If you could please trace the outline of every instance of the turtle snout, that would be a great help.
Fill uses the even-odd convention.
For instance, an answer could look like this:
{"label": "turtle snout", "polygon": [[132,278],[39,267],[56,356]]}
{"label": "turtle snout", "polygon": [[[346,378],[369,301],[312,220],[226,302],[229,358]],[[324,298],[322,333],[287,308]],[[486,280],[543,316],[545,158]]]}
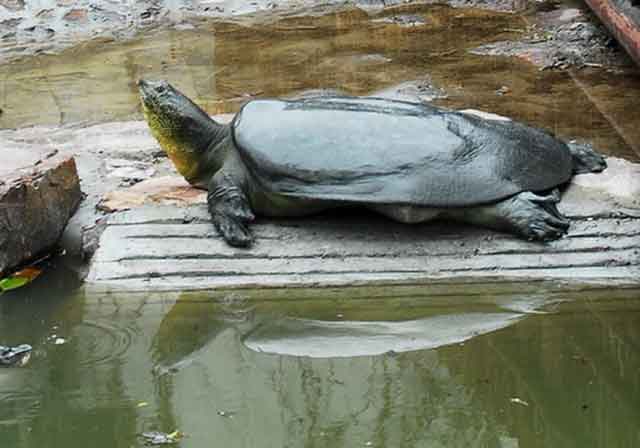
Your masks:
{"label": "turtle snout", "polygon": [[143,79],[139,79],[137,82],[138,89],[141,97],[144,100],[150,97],[151,89],[148,82],[147,81]]}

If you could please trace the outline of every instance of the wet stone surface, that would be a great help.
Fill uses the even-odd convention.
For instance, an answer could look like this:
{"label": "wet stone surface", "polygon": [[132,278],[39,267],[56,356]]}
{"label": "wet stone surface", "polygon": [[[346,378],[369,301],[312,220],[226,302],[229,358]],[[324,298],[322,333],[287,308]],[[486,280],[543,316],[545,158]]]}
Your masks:
{"label": "wet stone surface", "polygon": [[386,17],[379,19],[375,19],[374,22],[385,23],[390,23],[398,25],[405,27],[410,27],[417,26],[425,24],[425,19],[418,15],[400,14]]}
{"label": "wet stone surface", "polygon": [[[316,14],[344,7],[345,2],[340,0],[321,1],[315,0],[257,0],[249,2],[241,0],[230,0],[175,2],[167,0],[148,0],[132,2],[99,2],[88,0],[78,0],[26,2],[22,0],[3,0],[0,4],[0,58],[8,59],[41,52],[54,52],[83,40],[99,37],[105,39],[126,39],[143,30],[161,25],[184,29],[194,27],[193,23],[205,19],[226,19],[248,16],[271,19],[275,17],[301,13]],[[477,7],[500,11],[510,11],[523,8],[520,0],[452,0],[450,5],[458,7]],[[402,0],[357,0],[348,3],[352,7],[359,7],[364,10],[377,11],[385,7],[407,3]],[[391,21],[406,26],[413,26],[424,22],[419,16],[400,15]]]}
{"label": "wet stone surface", "polygon": [[[0,6],[0,57],[6,60],[25,55],[58,51],[80,41],[96,38],[111,40],[129,39],[139,32],[160,26],[171,26],[181,30],[192,29],[204,20],[229,20],[270,21],[292,15],[317,15],[345,8],[343,1],[328,1],[306,0],[302,1],[284,0],[278,2],[263,0],[248,2],[233,0],[174,2],[163,0],[146,1],[123,4],[116,2],[94,2],[89,0],[53,1],[26,3],[20,0],[5,0]],[[619,63],[622,58],[611,49],[607,32],[591,18],[583,18],[586,29],[580,30],[558,26],[556,22],[565,20],[575,12],[555,2],[529,2],[522,0],[450,0],[445,4],[457,8],[476,8],[504,12],[525,13],[538,28],[534,37],[518,44],[505,45],[490,49],[501,54],[516,53],[522,55],[532,52],[542,53],[550,60],[543,62],[544,67],[579,66],[585,63]],[[401,13],[374,19],[380,23],[387,23],[410,28],[427,24],[429,20],[419,14]],[[373,15],[381,10],[411,2],[396,0],[355,0],[347,5],[352,8],[357,7]],[[531,8],[544,11],[532,16]],[[547,41],[547,45],[540,45],[540,39]],[[532,57],[535,62],[544,56]],[[549,44],[552,39],[557,45]]]}
{"label": "wet stone surface", "polygon": [[477,54],[490,55],[504,55],[520,57],[538,66],[541,70],[592,67],[599,67],[610,68],[629,66],[631,62],[629,58],[613,39],[603,25],[599,23],[586,11],[573,8],[540,13],[538,17],[538,22],[522,30],[524,38],[512,41],[503,41],[484,45],[472,51]]}

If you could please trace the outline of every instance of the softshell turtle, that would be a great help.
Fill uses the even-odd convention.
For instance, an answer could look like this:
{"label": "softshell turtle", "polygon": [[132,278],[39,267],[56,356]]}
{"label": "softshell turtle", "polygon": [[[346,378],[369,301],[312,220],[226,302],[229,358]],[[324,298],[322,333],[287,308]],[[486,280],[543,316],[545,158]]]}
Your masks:
{"label": "softshell turtle", "polygon": [[208,189],[208,206],[214,225],[231,246],[248,246],[253,242],[248,226],[256,214],[270,216],[302,216],[345,205],[363,206],[405,223],[418,223],[438,217],[468,222],[514,233],[528,239],[547,240],[559,238],[568,230],[569,222],[555,208],[559,198],[557,187],[569,181],[573,174],[603,170],[607,165],[602,157],[585,146],[566,144],[547,132],[513,121],[497,121],[428,105],[380,98],[320,97],[295,100],[260,99],[247,102],[229,125],[218,124],[194,103],[165,81],[154,82],[141,80],[139,84],[144,113],[152,133],[183,176],[193,185]]}

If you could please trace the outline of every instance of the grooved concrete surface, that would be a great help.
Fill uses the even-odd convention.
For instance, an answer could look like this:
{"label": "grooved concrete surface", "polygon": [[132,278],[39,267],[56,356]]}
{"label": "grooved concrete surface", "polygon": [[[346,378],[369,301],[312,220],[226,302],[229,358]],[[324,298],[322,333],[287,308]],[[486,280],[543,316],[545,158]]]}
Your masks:
{"label": "grooved concrete surface", "polygon": [[[373,214],[352,212],[345,216],[335,213],[302,219],[272,220],[261,219],[252,226],[257,243],[249,250],[231,248],[224,243],[211,224],[204,203],[183,207],[165,205],[148,205],[111,215],[87,277],[87,287],[103,290],[189,290],[236,287],[310,286],[349,285],[367,283],[418,283],[430,280],[473,277],[491,277],[498,281],[513,279],[549,279],[625,283],[640,283],[640,208],[634,198],[618,190],[622,174],[612,163],[608,177],[579,176],[564,195],[560,210],[572,219],[571,231],[565,238],[546,244],[524,241],[512,236],[474,227],[439,222],[405,226]],[[624,162],[624,169],[638,170],[638,166]]]}

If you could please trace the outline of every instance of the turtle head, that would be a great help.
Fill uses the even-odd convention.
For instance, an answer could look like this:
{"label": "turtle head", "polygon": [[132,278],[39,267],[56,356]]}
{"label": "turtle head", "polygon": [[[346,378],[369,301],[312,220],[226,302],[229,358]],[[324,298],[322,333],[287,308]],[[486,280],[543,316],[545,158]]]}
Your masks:
{"label": "turtle head", "polygon": [[207,169],[206,164],[208,150],[218,135],[220,125],[216,123],[198,106],[166,81],[150,81],[140,79],[138,84],[144,115],[153,135],[170,158],[180,173],[191,183],[198,183]]}

